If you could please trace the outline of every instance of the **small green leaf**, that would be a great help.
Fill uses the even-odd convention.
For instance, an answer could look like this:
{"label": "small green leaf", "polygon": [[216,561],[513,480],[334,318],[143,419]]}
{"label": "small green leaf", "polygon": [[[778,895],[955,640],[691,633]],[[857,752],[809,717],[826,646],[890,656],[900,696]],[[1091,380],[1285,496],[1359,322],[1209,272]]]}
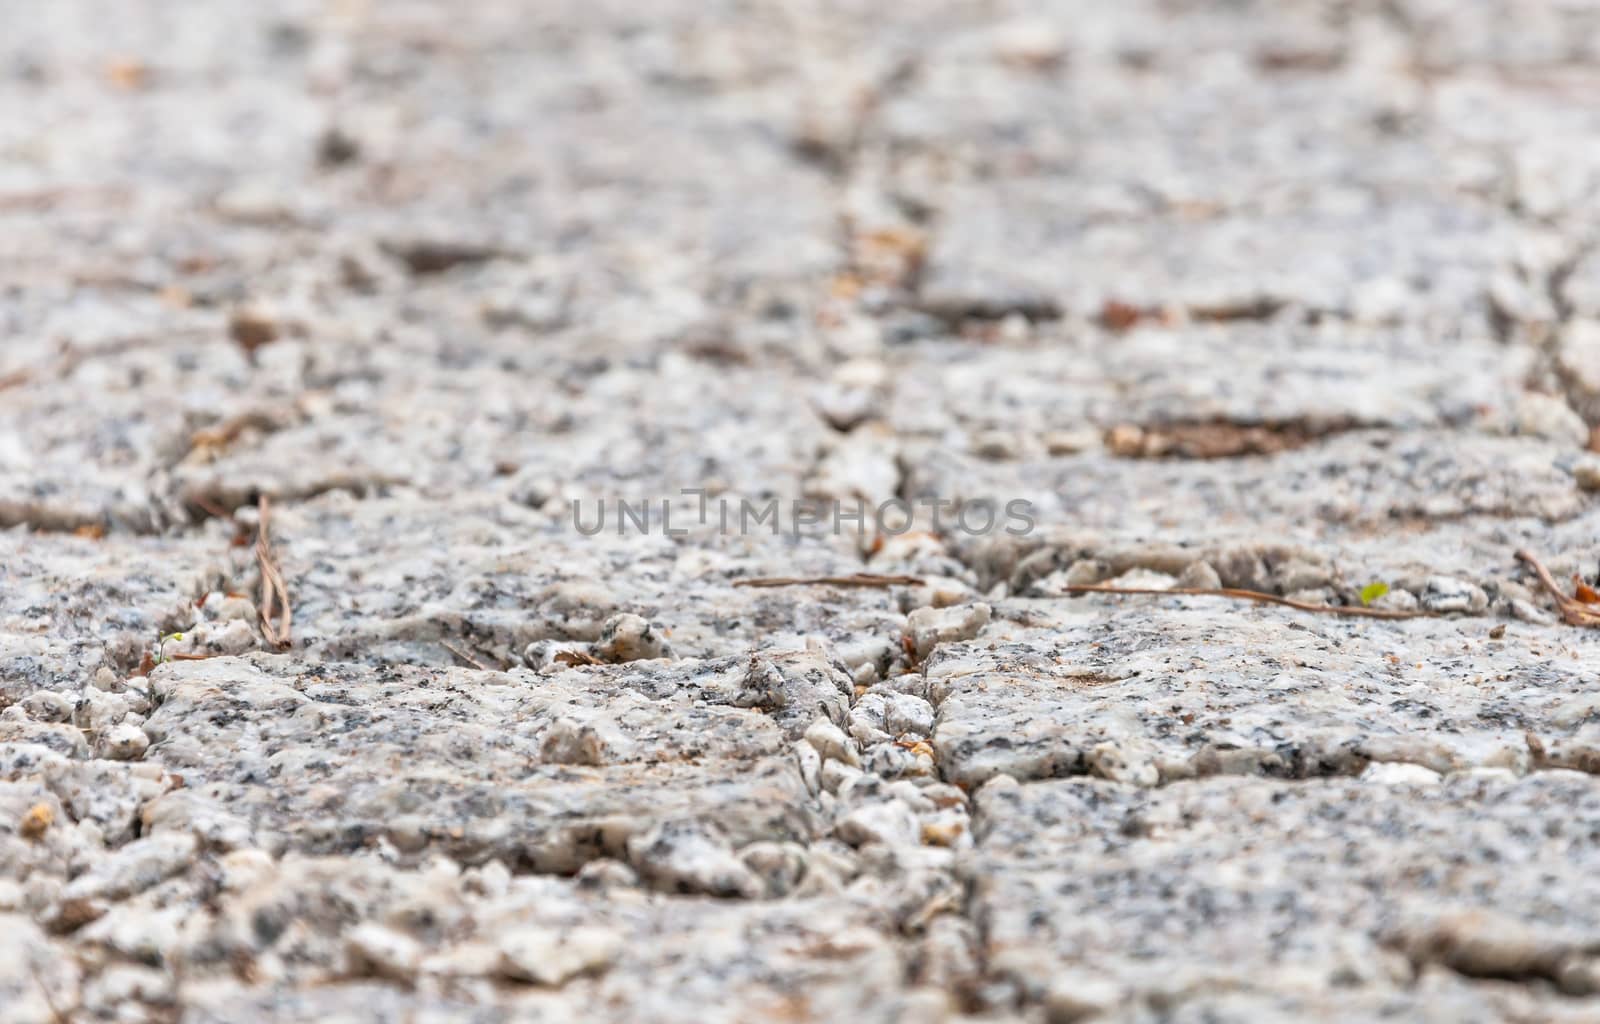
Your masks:
{"label": "small green leaf", "polygon": [[1363,587],[1360,593],[1360,598],[1364,606],[1368,606],[1388,593],[1390,589],[1389,585],[1381,581],[1374,581]]}

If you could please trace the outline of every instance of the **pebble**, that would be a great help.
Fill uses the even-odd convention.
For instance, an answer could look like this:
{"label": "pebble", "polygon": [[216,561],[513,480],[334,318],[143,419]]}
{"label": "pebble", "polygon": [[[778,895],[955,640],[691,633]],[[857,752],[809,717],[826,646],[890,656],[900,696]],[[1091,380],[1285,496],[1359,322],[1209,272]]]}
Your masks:
{"label": "pebble", "polygon": [[569,717],[561,717],[552,722],[545,732],[540,748],[541,756],[546,763],[557,764],[598,766],[626,761],[632,755],[634,744],[614,722],[602,717],[585,720]]}
{"label": "pebble", "polygon": [[415,976],[422,957],[422,949],[415,939],[403,933],[379,924],[368,922],[356,926],[345,934],[347,956],[351,963],[351,972],[358,975],[372,975],[404,981]]}
{"label": "pebble", "polygon": [[208,619],[215,622],[243,621],[248,624],[257,621],[258,615],[255,603],[247,597],[219,592],[213,592],[208,595],[202,606],[202,610]]}
{"label": "pebble", "polygon": [[1068,456],[1100,448],[1102,441],[1100,433],[1092,428],[1081,428],[1076,429],[1048,431],[1040,438],[1047,453],[1052,456]]}
{"label": "pebble", "polygon": [[1154,787],[1160,782],[1160,774],[1152,751],[1135,751],[1131,745],[1102,742],[1090,749],[1087,756],[1088,765],[1095,775],[1109,780],[1146,788]]}
{"label": "pebble", "polygon": [[878,636],[857,637],[833,646],[834,655],[848,668],[857,669],[864,667],[881,668],[887,666],[894,654],[894,645],[889,638]]}
{"label": "pebble", "polygon": [[1375,762],[1363,771],[1360,777],[1362,781],[1383,785],[1438,785],[1444,777],[1439,772],[1422,765],[1399,762]]}
{"label": "pebble", "polygon": [[762,892],[761,882],[735,854],[724,837],[703,823],[690,821],[666,821],[629,840],[627,845],[629,861],[643,879],[656,888],[670,892],[696,892],[715,896],[752,898]]}
{"label": "pebble", "polygon": [[101,734],[96,745],[101,756],[117,761],[133,761],[143,757],[150,744],[149,737],[140,726],[128,722],[113,726]]}
{"label": "pebble", "polygon": [[834,834],[850,845],[858,847],[871,843],[879,843],[890,846],[916,845],[920,840],[920,828],[916,816],[905,804],[897,799],[864,804],[851,810],[835,825]]}
{"label": "pebble", "polygon": [[513,981],[542,986],[559,986],[575,977],[604,971],[614,962],[624,947],[623,937],[613,929],[597,926],[581,926],[565,931],[541,927],[528,926],[510,930],[498,936],[495,943],[499,956],[499,973]]}
{"label": "pebble", "polygon": [[862,770],[835,759],[828,759],[823,763],[820,775],[820,782],[822,789],[830,793],[837,793],[865,774]]}
{"label": "pebble", "polygon": [[1415,611],[1420,607],[1420,603],[1416,595],[1409,590],[1398,587],[1392,587],[1386,593],[1372,602],[1372,607],[1379,609],[1397,611]]}
{"label": "pebble", "polygon": [[73,718],[74,723],[87,732],[104,733],[123,720],[132,708],[130,702],[124,694],[109,693],[95,689],[90,689],[83,692],[75,707]]}
{"label": "pebble", "polygon": [[960,807],[964,808],[969,804],[966,792],[959,787],[945,782],[932,782],[921,787],[922,796],[931,802],[937,807],[941,808]]}
{"label": "pebble", "polygon": [[44,722],[63,722],[72,716],[74,704],[65,697],[53,691],[41,690],[28,695],[22,702],[22,706],[34,720]]}
{"label": "pebble", "polygon": [[1422,607],[1431,612],[1440,613],[1469,613],[1474,614],[1484,611],[1488,605],[1488,597],[1482,588],[1462,580],[1444,576],[1433,576],[1428,578],[1420,600]]}
{"label": "pebble", "polygon": [[1224,586],[1272,592],[1273,586],[1265,561],[1256,549],[1248,547],[1226,549],[1216,553],[1210,561]]}
{"label": "pebble", "polygon": [[1571,448],[1582,448],[1588,444],[1589,429],[1582,417],[1558,397],[1534,392],[1527,392],[1519,400],[1515,410],[1513,428],[1516,434],[1557,442]]}
{"label": "pebble", "polygon": [[253,353],[257,349],[278,339],[283,327],[272,313],[259,307],[238,307],[231,313],[228,326],[229,334],[233,341],[248,353]]}
{"label": "pebble", "polygon": [[1579,487],[1590,492],[1600,490],[1600,457],[1592,456],[1585,456],[1575,464],[1572,471],[1575,480]]}
{"label": "pebble", "polygon": [[993,461],[1016,461],[1032,454],[1031,438],[1017,431],[1001,430],[987,430],[974,435],[971,444],[971,449],[974,455],[980,458]]}
{"label": "pebble", "polygon": [[809,741],[803,739],[796,742],[793,748],[802,778],[809,792],[815,796],[822,789],[821,772],[823,763],[821,755]]}
{"label": "pebble", "polygon": [[1105,561],[1091,558],[1074,560],[1067,568],[1063,578],[1067,586],[1086,586],[1102,583],[1113,575],[1113,568]]}
{"label": "pebble", "polygon": [[896,692],[888,695],[884,716],[884,725],[890,735],[896,737],[907,735],[926,737],[933,733],[935,713],[931,704],[923,698],[910,694]]}
{"label": "pebble", "polygon": [[580,868],[575,877],[580,886],[586,889],[605,891],[617,889],[632,889],[639,886],[640,880],[638,873],[626,863],[610,858],[597,858],[586,863]]}
{"label": "pebble", "polygon": [[831,721],[825,718],[819,718],[805,731],[804,738],[817,753],[826,761],[841,762],[846,765],[857,767],[860,763],[860,758],[855,746],[841,729]]}
{"label": "pebble", "polygon": [[1540,608],[1529,601],[1521,599],[1514,599],[1509,602],[1509,608],[1513,617],[1520,621],[1538,625],[1553,625],[1557,620],[1555,615]]}
{"label": "pebble", "polygon": [[926,658],[938,644],[959,642],[976,638],[991,619],[991,608],[987,603],[978,603],[946,609],[918,608],[908,614],[906,632],[911,638],[918,659]]}
{"label": "pebble", "polygon": [[1186,589],[1219,589],[1222,585],[1221,578],[1215,569],[1207,561],[1202,560],[1193,562],[1186,566],[1177,579],[1177,586]]}
{"label": "pebble", "polygon": [[964,809],[948,808],[923,817],[920,824],[920,839],[925,844],[943,847],[963,847],[971,845],[970,820]]}
{"label": "pebble", "polygon": [[644,618],[634,614],[624,613],[609,618],[604,624],[599,642],[595,646],[593,653],[603,661],[618,663],[666,657],[670,656],[670,646],[659,628]]}
{"label": "pebble", "polygon": [[1003,62],[1030,71],[1047,71],[1055,68],[1065,60],[1070,48],[1070,39],[1059,25],[1049,20],[1018,20],[1005,23],[996,29],[993,34],[995,55]]}
{"label": "pebble", "polygon": [[1330,582],[1331,574],[1326,566],[1318,565],[1299,559],[1293,559],[1278,567],[1274,574],[1278,590],[1286,594],[1303,591],[1321,590]]}
{"label": "pebble", "polygon": [[185,633],[183,644],[175,645],[169,650],[229,656],[241,654],[257,648],[260,644],[259,636],[249,618],[236,617],[219,621],[198,623]]}
{"label": "pebble", "polygon": [[855,359],[842,364],[833,374],[828,382],[813,393],[813,403],[818,412],[834,429],[847,432],[880,415],[889,384],[889,371],[881,361],[869,359]]}
{"label": "pebble", "polygon": [[463,881],[470,891],[489,898],[498,898],[504,896],[509,890],[513,878],[509,869],[501,860],[494,859],[480,866],[470,869],[463,874]]}
{"label": "pebble", "polygon": [[[569,661],[584,662],[593,657],[589,652],[589,645],[581,642],[564,642],[547,639],[531,641],[523,650],[523,660],[528,667],[536,671],[563,671],[574,666]],[[566,654],[573,657],[566,660],[558,660],[558,655]]]}
{"label": "pebble", "polygon": [[775,710],[787,706],[788,698],[785,676],[781,669],[769,659],[753,656],[743,677],[739,691],[730,701],[734,706],[767,710]]}
{"label": "pebble", "polygon": [[807,862],[807,849],[799,843],[763,841],[751,844],[739,851],[739,859],[764,882],[767,898],[780,898],[794,891],[805,874]]}
{"label": "pebble", "polygon": [[890,735],[883,729],[884,698],[877,694],[868,694],[859,701],[850,710],[848,717],[849,728],[848,733],[850,739],[864,748],[890,740]]}

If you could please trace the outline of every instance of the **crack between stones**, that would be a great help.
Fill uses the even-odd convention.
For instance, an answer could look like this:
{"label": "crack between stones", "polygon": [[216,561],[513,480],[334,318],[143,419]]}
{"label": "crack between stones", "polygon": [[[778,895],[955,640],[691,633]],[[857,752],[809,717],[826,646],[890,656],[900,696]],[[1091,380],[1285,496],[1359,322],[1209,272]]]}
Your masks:
{"label": "crack between stones", "polygon": [[1583,261],[1600,249],[1600,236],[1590,236],[1582,241],[1568,257],[1552,268],[1545,282],[1546,294],[1556,314],[1555,322],[1537,350],[1536,365],[1532,375],[1537,381],[1552,381],[1569,408],[1579,413],[1591,429],[1590,448],[1595,446],[1595,431],[1600,429],[1600,421],[1592,407],[1594,403],[1585,397],[1583,383],[1579,377],[1564,365],[1563,350],[1578,312],[1565,294],[1566,285]]}

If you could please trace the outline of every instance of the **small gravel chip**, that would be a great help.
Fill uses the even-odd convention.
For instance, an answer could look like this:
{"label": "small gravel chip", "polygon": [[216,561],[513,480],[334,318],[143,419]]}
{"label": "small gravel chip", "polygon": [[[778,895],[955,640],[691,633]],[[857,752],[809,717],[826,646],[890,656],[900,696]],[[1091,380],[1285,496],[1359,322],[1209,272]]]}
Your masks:
{"label": "small gravel chip", "polygon": [[599,927],[579,927],[565,933],[548,928],[527,927],[513,930],[502,935],[497,942],[500,974],[511,980],[543,986],[557,986],[576,976],[603,970],[613,962],[623,945],[622,937],[610,929]]}
{"label": "small gravel chip", "polygon": [[860,765],[859,755],[845,734],[837,725],[825,718],[819,718],[806,731],[803,738],[826,760],[836,760],[852,766]]}
{"label": "small gravel chip", "polygon": [[22,706],[33,720],[43,722],[59,722],[67,720],[72,715],[73,703],[60,694],[50,691],[41,690],[28,695],[22,702]]}
{"label": "small gravel chip", "polygon": [[30,839],[36,839],[42,836],[54,821],[54,813],[51,807],[45,803],[37,803],[23,817],[19,826],[19,833],[24,837]]}
{"label": "small gravel chip", "polygon": [[356,926],[346,934],[346,949],[353,971],[358,974],[366,974],[404,981],[414,976],[421,958],[421,948],[414,939],[391,928],[370,922]]}
{"label": "small gravel chip", "polygon": [[129,724],[121,724],[113,727],[103,734],[101,742],[101,752],[107,759],[129,761],[141,758],[149,746],[149,738],[140,726]]}
{"label": "small gravel chip", "polygon": [[1587,456],[1577,462],[1572,471],[1576,482],[1580,488],[1586,491],[1593,491],[1600,490],[1600,457]]}

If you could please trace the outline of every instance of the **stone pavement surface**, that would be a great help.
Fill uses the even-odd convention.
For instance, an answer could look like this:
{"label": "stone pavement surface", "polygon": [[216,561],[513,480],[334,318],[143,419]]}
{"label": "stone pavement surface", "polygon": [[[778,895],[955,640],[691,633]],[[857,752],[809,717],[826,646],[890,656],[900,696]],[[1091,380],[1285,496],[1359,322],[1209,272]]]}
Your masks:
{"label": "stone pavement surface", "polygon": [[[928,0],[588,0],[7,3],[0,20],[0,1021],[251,1021],[1598,1021],[1600,1012],[1600,650],[1514,555],[1533,550],[1565,588],[1600,555],[1600,3],[1595,0]],[[831,530],[780,517],[742,530],[698,519],[691,487],[732,508],[796,499],[913,503],[916,521]],[[1082,594],[1074,586],[1245,588],[1315,606],[1356,606],[1376,580],[1394,620],[1202,597]],[[1029,501],[1031,531],[975,530],[931,514],[927,502]],[[622,522],[616,501],[671,500],[674,531]],[[916,578],[891,585],[737,583],[864,574]]]}

